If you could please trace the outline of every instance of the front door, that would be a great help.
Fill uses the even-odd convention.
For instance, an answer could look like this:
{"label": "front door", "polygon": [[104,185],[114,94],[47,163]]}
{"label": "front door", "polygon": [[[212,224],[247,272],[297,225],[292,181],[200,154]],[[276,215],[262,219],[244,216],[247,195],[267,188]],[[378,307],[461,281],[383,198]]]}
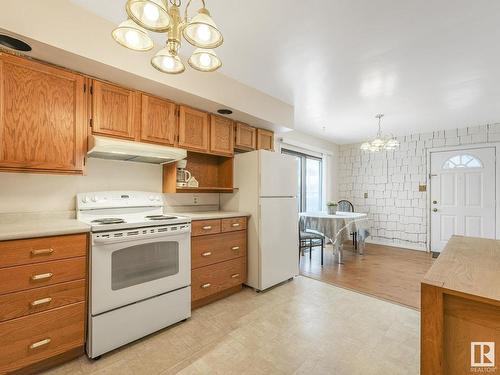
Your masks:
{"label": "front door", "polygon": [[451,236],[455,234],[460,235],[476,237],[495,238],[495,148],[478,148],[476,149],[469,149],[431,153],[431,250],[437,252],[442,250]]}

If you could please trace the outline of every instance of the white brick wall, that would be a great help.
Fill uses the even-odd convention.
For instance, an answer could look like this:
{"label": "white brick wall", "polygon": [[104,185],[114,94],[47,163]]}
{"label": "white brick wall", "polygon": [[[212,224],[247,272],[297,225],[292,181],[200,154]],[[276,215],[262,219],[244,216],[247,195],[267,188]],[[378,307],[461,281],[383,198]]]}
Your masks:
{"label": "white brick wall", "polygon": [[[425,250],[427,246],[427,192],[419,192],[419,184],[427,184],[427,148],[495,142],[500,142],[500,123],[488,125],[474,126],[466,128],[417,134],[399,137],[400,147],[397,151],[374,153],[360,151],[360,144],[342,145],[339,151],[339,170],[338,191],[340,199],[346,199],[352,202],[356,211],[368,213],[372,224],[371,232],[373,241],[417,249]],[[368,198],[364,198],[364,193],[368,193]]]}

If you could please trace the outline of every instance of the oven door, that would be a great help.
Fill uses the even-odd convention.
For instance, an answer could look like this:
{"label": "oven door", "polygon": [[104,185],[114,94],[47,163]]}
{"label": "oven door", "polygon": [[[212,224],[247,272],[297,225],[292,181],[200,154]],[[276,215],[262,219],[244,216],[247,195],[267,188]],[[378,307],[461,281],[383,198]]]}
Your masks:
{"label": "oven door", "polygon": [[187,226],[174,232],[166,233],[148,233],[152,231],[136,231],[110,232],[111,237],[105,238],[106,234],[100,233],[93,235],[91,258],[91,314],[95,315],[181,288],[191,285],[190,236],[190,227]]}

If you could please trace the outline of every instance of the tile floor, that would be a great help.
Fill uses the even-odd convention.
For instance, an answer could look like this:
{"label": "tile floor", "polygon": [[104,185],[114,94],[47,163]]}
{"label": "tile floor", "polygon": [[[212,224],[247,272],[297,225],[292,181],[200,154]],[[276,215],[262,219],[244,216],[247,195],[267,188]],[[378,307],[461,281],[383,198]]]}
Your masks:
{"label": "tile floor", "polygon": [[194,311],[191,319],[103,356],[99,361],[92,362],[83,357],[48,371],[44,375],[79,374],[152,374],[305,374],[309,375],[322,374],[419,374],[419,312],[410,309],[304,277],[297,277],[293,281],[261,294],[246,288],[240,293]]}

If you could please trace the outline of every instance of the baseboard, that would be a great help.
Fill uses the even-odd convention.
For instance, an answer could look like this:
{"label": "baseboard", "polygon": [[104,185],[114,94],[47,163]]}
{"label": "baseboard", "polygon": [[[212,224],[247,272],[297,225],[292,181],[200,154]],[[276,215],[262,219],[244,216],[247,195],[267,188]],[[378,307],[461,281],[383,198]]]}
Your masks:
{"label": "baseboard", "polygon": [[374,244],[387,246],[396,247],[412,250],[427,252],[427,250],[418,245],[394,243],[393,241],[387,240],[382,240],[370,238],[369,238],[364,241],[367,243]]}

